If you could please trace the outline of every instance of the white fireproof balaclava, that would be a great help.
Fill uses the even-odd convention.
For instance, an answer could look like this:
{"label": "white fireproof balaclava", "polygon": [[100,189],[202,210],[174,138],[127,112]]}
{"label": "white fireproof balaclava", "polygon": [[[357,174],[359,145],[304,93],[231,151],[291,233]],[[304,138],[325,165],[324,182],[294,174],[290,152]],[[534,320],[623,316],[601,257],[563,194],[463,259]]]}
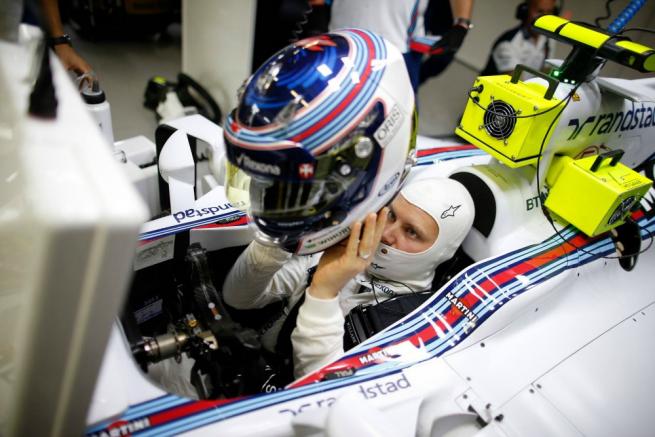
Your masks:
{"label": "white fireproof balaclava", "polygon": [[371,276],[385,280],[399,293],[429,289],[437,266],[452,257],[470,230],[475,214],[473,201],[467,189],[460,182],[447,178],[429,178],[409,182],[400,193],[407,201],[429,214],[438,224],[438,237],[431,247],[420,253],[410,253],[399,250],[381,243],[378,247],[373,260],[367,271]]}

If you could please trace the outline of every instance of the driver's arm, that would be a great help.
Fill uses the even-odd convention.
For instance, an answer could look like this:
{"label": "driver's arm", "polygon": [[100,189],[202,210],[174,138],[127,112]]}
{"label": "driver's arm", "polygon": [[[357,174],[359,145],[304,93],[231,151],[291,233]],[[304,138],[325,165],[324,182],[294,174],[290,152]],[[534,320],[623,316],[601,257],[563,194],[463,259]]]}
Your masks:
{"label": "driver's arm", "polygon": [[264,246],[254,240],[239,257],[225,279],[223,287],[223,296],[226,303],[230,306],[237,309],[248,309],[261,308],[272,302],[280,300],[289,295],[295,290],[305,286],[307,278],[307,270],[316,262],[317,256],[295,256],[278,248]]}
{"label": "driver's arm", "polygon": [[371,213],[366,217],[364,226],[361,222],[354,223],[347,242],[342,242],[329,248],[323,253],[309,288],[305,291],[305,300],[299,309],[295,328],[291,335],[294,358],[294,376],[300,377],[334,361],[343,354],[344,316],[339,300],[340,291],[353,282],[354,277],[365,270],[372,260],[372,255],[379,243],[387,220],[388,208],[383,208],[379,214]]}
{"label": "driver's arm", "polygon": [[[85,59],[80,56],[70,44],[59,44],[52,47],[66,69],[75,72],[78,76],[92,72],[92,67],[87,63]],[[60,16],[58,0],[41,0],[40,3],[45,26],[50,37],[59,37],[65,34],[64,28]]]}
{"label": "driver's arm", "polygon": [[343,354],[344,316],[339,303],[339,297],[335,295],[334,299],[322,299],[314,297],[306,290],[304,301],[299,310],[295,328],[291,336],[294,354],[294,376],[298,378],[316,370],[327,364],[334,361]]}

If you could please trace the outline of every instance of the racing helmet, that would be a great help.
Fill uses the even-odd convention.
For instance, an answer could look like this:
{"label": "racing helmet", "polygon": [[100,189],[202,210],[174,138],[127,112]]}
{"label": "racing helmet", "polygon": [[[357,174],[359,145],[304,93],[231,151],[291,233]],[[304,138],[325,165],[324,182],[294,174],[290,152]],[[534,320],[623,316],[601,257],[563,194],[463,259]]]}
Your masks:
{"label": "racing helmet", "polygon": [[378,35],[365,30],[345,29],[295,42],[271,57],[245,82],[239,92],[238,105],[227,118],[224,129],[227,163],[225,187],[232,206],[247,210],[258,230],[255,238],[264,244],[275,245],[297,254],[310,254],[324,250],[346,237],[350,231],[350,225],[387,204],[399,189],[414,160],[416,121],[414,95],[402,55],[398,49]]}

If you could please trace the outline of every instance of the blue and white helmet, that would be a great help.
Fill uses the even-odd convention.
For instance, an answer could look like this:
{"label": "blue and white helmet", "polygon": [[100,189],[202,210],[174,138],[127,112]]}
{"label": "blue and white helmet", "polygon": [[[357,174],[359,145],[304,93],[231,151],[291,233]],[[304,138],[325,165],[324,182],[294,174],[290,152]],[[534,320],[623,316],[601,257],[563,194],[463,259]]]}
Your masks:
{"label": "blue and white helmet", "polygon": [[266,244],[273,244],[298,254],[309,254],[324,250],[347,236],[353,223],[380,209],[394,197],[413,161],[416,130],[414,95],[403,58],[399,50],[378,35],[365,30],[347,29],[302,40],[283,49],[268,60],[249,78],[240,92],[238,107],[228,116],[224,129],[224,135],[228,165],[225,188],[232,204],[247,209],[259,231],[256,238]]}

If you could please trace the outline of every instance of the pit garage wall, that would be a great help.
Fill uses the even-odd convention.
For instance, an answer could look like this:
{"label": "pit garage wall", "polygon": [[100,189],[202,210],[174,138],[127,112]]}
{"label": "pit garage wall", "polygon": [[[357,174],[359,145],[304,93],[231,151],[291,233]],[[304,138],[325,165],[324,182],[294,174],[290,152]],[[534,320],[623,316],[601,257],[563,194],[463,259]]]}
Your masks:
{"label": "pit garage wall", "polygon": [[[516,0],[476,0],[472,20],[475,27],[468,34],[464,44],[449,67],[439,76],[432,78],[419,89],[419,125],[420,133],[432,136],[451,135],[466,104],[468,90],[477,76],[486,64],[491,47],[496,38],[505,31],[520,24],[514,17],[516,8],[520,1]],[[605,0],[566,0],[563,8],[572,12],[572,20],[593,22],[596,17],[605,15]],[[655,1],[650,1],[642,8],[634,19],[629,23],[628,27],[640,27],[655,28]],[[647,77],[643,74],[613,63],[608,63],[602,72],[602,76],[627,78],[629,79]],[[655,47],[655,35],[639,32],[631,32],[628,36],[641,43]],[[621,10],[628,4],[630,0],[616,0],[611,3],[612,16],[616,17]],[[558,44],[553,58],[563,58],[569,53],[570,46]],[[611,21],[605,21],[600,23],[606,25]]]}
{"label": "pit garage wall", "polygon": [[254,40],[256,0],[183,0],[182,7],[182,71],[194,78],[210,92],[221,108],[224,116],[236,105],[237,91],[251,71],[251,63]]}

